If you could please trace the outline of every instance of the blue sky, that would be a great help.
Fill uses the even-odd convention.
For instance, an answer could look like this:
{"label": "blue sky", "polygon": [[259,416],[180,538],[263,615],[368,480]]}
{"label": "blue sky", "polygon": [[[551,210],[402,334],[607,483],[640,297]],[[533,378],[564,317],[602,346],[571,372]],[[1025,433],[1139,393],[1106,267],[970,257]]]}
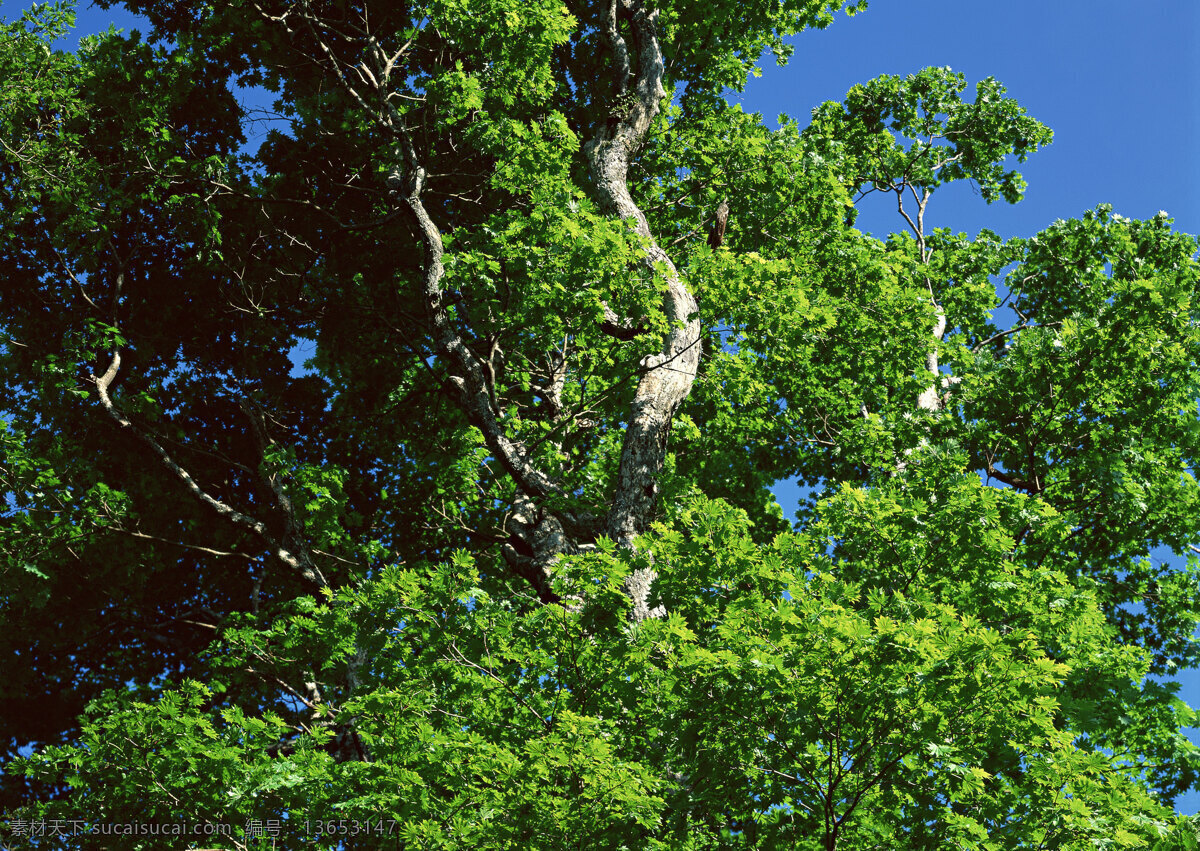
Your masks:
{"label": "blue sky", "polygon": [[[850,86],[882,74],[909,74],[929,66],[947,66],[966,75],[969,84],[991,75],[1007,86],[1009,94],[1056,134],[1054,144],[1033,156],[1021,169],[1030,185],[1024,202],[986,205],[965,186],[942,189],[929,207],[932,223],[973,233],[986,226],[1005,236],[1030,236],[1057,218],[1071,218],[1102,202],[1113,203],[1116,213],[1145,219],[1164,209],[1175,218],[1177,229],[1200,234],[1200,4],[1183,0],[1151,0],[1136,4],[1104,0],[1009,0],[988,3],[957,0],[874,0],[868,10],[851,20],[840,19],[827,30],[799,35],[793,60],[785,69],[769,64],[740,98],[745,108],[772,117],[783,111],[805,122],[812,107],[826,100],[841,100]],[[866,210],[858,225],[895,229],[891,207],[883,219]]]}
{"label": "blue sky", "polygon": [[[1019,205],[986,204],[965,185],[942,188],[930,203],[928,222],[973,234],[985,226],[1006,237],[1032,235],[1058,218],[1072,218],[1100,203],[1111,203],[1118,214],[1144,219],[1166,209],[1178,230],[1200,234],[1200,5],[1192,0],[1147,0],[1137,4],[1107,0],[1007,0],[987,3],[971,0],[876,0],[855,20],[840,19],[826,31],[799,35],[795,56],[785,69],[769,63],[738,99],[748,111],[758,111],[771,118],[785,112],[805,123],[811,109],[825,100],[840,100],[851,86],[881,74],[909,74],[929,66],[947,66],[965,74],[970,84],[992,75],[1035,117],[1055,131],[1055,142],[1020,167],[1030,187]],[[79,13],[80,33],[95,32],[110,25],[134,28],[137,20],[119,10],[104,12],[82,3]],[[902,225],[891,206],[867,199],[857,226],[881,235]],[[1200,706],[1200,672],[1191,671],[1180,678],[1183,699]],[[15,18],[28,3],[1,0],[0,15]],[[1200,792],[1179,800],[1180,811],[1200,812]],[[794,494],[780,490],[786,514],[794,511]]]}

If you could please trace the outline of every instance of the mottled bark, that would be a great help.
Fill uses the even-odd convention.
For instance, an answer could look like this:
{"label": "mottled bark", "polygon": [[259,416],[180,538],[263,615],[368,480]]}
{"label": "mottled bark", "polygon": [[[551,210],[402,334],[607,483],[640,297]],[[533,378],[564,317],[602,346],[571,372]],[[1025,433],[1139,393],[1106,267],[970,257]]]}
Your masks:
{"label": "mottled bark", "polygon": [[[926,357],[925,369],[932,383],[918,395],[917,409],[933,412],[943,408],[942,391],[955,380],[950,377],[941,375],[939,359],[940,349],[947,326],[947,320],[943,307],[936,302],[931,281],[926,277],[925,282],[936,316],[931,347]],[[922,266],[928,266],[933,250],[927,245],[924,230],[924,219],[927,206],[932,190],[924,187],[920,196],[916,196],[916,189],[904,180],[892,187],[897,196],[898,211],[908,224],[916,239],[919,259]],[[915,220],[905,208],[904,193],[907,188],[918,201]]]}
{"label": "mottled bark", "polygon": [[932,383],[919,396],[917,402],[918,409],[932,412],[941,409],[942,405],[941,395],[945,385],[944,377],[940,374],[939,353],[947,325],[946,315],[941,307],[936,306],[936,322],[933,331],[933,342],[929,352],[926,357],[926,370]]}
{"label": "mottled bark", "polygon": [[307,532],[284,486],[283,478],[278,471],[267,468],[267,454],[274,441],[269,437],[263,412],[247,399],[239,399],[239,404],[249,420],[257,449],[261,460],[258,471],[260,482],[266,491],[270,494],[279,532],[279,539],[283,549],[292,554],[306,577],[309,571],[319,575],[310,551]]}
{"label": "mottled bark", "polygon": [[[612,88],[623,112],[604,123],[585,147],[596,196],[605,210],[628,222],[644,245],[643,261],[654,274],[664,276],[666,287],[663,309],[670,326],[662,350],[645,358],[626,429],[616,486],[606,525],[608,535],[623,546],[632,546],[634,537],[645,528],[655,501],[672,417],[692,388],[700,361],[700,335],[697,304],[668,255],[655,241],[644,215],[629,193],[627,175],[630,161],[641,144],[665,97],[663,57],[655,29],[655,15],[637,0],[609,0],[606,6],[604,35],[612,54]],[[630,578],[628,585],[638,621],[651,615],[647,602],[654,572],[643,568]]]}
{"label": "mottled bark", "polygon": [[543,602],[558,601],[558,597],[551,588],[554,568],[561,555],[574,551],[574,547],[560,519],[536,504],[530,497],[521,495],[505,523],[505,530],[509,535],[509,542],[503,546],[502,554],[510,568],[528,581]]}

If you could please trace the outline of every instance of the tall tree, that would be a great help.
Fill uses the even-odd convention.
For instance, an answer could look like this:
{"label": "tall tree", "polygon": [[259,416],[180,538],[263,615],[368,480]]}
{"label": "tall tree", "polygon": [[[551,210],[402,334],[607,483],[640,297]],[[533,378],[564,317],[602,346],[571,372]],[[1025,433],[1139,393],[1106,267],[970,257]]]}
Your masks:
{"label": "tall tree", "polygon": [[[160,848],[164,832],[219,829],[226,847],[1077,848],[1194,844],[1195,827],[1167,809],[1196,780],[1200,757],[1181,732],[1196,716],[1157,676],[1198,662],[1192,635],[1200,613],[1196,566],[1155,567],[1149,550],[1200,546],[1197,242],[1160,218],[1131,222],[1105,206],[1025,240],[926,228],[926,209],[946,182],[973,180],[986,201],[1018,202],[1025,184],[1012,167],[1052,138],[994,79],[975,85],[944,68],[873,80],[778,131],[725,102],[768,50],[785,62],[793,34],[830,24],[844,2],[442,1],[412,4],[287,0],[208,6],[137,0],[152,33],[87,37],[74,55],[51,47],[72,22],[69,4],[40,5],[4,29],[0,49],[0,325],[3,376],[3,634],[11,669],[0,719],[12,764],[3,790],[13,847]],[[855,203],[876,191],[896,196],[899,232],[882,241],[853,229]],[[816,494],[792,528],[769,488],[797,476]],[[274,93],[269,113],[238,107],[237,86]]]}

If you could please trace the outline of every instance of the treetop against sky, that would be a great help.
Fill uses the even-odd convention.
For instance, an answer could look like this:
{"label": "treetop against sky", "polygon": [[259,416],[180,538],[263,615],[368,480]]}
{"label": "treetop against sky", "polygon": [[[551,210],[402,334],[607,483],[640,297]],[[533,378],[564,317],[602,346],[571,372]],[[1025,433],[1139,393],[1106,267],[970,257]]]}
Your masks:
{"label": "treetop against sky", "polygon": [[1200,613],[1200,423],[1200,266],[1197,257],[1195,10],[1157,6],[1134,18],[1114,5],[959,4],[641,0],[441,0],[411,4],[310,0],[205,6],[138,0],[123,10],[81,9],[77,32],[101,32],[110,20],[138,33],[71,36],[70,5],[3,6],[0,63],[0,572],[6,848],[156,848],[146,832],[37,836],[46,823],[222,825],[229,848],[649,848],[1195,848],[1200,751],[1188,740]]}

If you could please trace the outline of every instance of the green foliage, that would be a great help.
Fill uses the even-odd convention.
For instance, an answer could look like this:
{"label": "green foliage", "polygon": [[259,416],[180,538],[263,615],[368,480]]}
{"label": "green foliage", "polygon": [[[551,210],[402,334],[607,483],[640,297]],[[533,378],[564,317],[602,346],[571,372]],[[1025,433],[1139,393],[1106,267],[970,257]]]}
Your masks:
{"label": "green foliage", "polygon": [[[1200,545],[1197,242],[1162,216],[1133,222],[1104,205],[1024,239],[923,228],[924,207],[947,181],[974,180],[986,200],[1019,201],[1025,182],[1011,167],[1052,139],[993,79],[968,84],[946,68],[874,80],[776,130],[720,98],[744,85],[765,53],[787,60],[794,34],[864,5],[819,1],[666,3],[653,7],[665,98],[623,178],[646,230],[610,215],[588,150],[636,109],[640,95],[620,78],[605,6],[552,0],[416,3],[181,4],[134,0],[150,34],[88,36],[74,55],[53,49],[73,20],[70,4],[40,5],[0,31],[0,613],[6,848],[163,848],[148,834],[30,837],[17,823],[224,824],[232,848],[278,848],[1197,848],[1196,823],[1168,808],[1200,778],[1200,754],[1182,733],[1197,717],[1163,677],[1199,662],[1200,562],[1163,563]],[[697,301],[704,357],[646,488],[658,497],[632,550],[605,537],[624,443],[648,405],[634,393],[681,318],[667,310],[670,264]],[[911,197],[905,231],[882,239],[853,229],[854,205],[873,190]],[[616,4],[632,82],[649,73],[637,5]],[[269,129],[239,105],[234,85],[259,85],[277,97]],[[812,493],[793,525],[770,493],[779,479],[798,478]],[[659,617],[636,619],[628,590],[650,574]],[[387,88],[370,87],[374,50],[391,60]],[[546,475],[545,491],[520,482],[513,457]],[[480,368],[475,386],[452,355]]]}
{"label": "green foliage", "polygon": [[[18,766],[37,780],[64,777],[79,793],[28,815],[96,819],[115,811],[130,819],[242,824],[321,811],[360,823],[384,813],[402,826],[403,841],[423,847],[822,847],[813,837],[838,836],[838,847],[941,847],[949,838],[967,847],[1090,847],[1109,840],[1134,847],[1167,830],[1168,814],[1141,789],[1135,752],[1090,743],[1077,683],[1097,676],[1136,685],[1146,670],[1144,654],[1121,647],[1090,594],[1053,569],[1024,570],[1009,531],[1036,507],[1028,498],[984,487],[975,477],[938,481],[942,501],[914,491],[874,495],[852,488],[822,505],[822,521],[807,532],[756,545],[746,534],[744,515],[720,503],[693,497],[634,554],[605,544],[565,566],[560,587],[570,606],[488,595],[471,558],[463,553],[422,572],[389,567],[372,582],[320,605],[302,605],[269,628],[231,628],[209,664],[220,693],[191,682],[143,703],[116,694],[94,705],[79,743],[43,751]],[[356,691],[338,707],[287,692],[252,716],[232,700],[248,671],[268,672],[282,680],[355,665]],[[621,582],[631,568],[652,556],[664,575],[659,592],[671,615],[630,628]],[[897,554],[894,525],[917,522],[959,531],[947,540],[911,542],[932,552]],[[369,762],[337,762],[329,754],[336,721],[351,718]],[[897,564],[925,564],[938,581],[895,582]],[[1120,706],[1120,692],[1099,689],[1090,713]],[[349,839],[345,847],[373,847],[371,839]],[[1042,514],[1043,526],[1061,526],[1058,517]]]}
{"label": "green foliage", "polygon": [[966,88],[966,78],[945,68],[929,68],[909,77],[884,76],[852,88],[843,104],[828,101],[813,112],[813,123],[806,132],[831,152],[850,156],[854,163],[845,174],[851,191],[886,190],[901,182],[928,191],[953,180],[972,179],[988,203],[1001,198],[1012,204],[1021,199],[1026,184],[1017,171],[1005,171],[1001,161],[1011,154],[1020,162],[1053,139],[1050,130],[1029,116],[1014,100],[1004,97],[1006,89],[991,77],[977,83],[974,103],[964,103],[960,95]]}

